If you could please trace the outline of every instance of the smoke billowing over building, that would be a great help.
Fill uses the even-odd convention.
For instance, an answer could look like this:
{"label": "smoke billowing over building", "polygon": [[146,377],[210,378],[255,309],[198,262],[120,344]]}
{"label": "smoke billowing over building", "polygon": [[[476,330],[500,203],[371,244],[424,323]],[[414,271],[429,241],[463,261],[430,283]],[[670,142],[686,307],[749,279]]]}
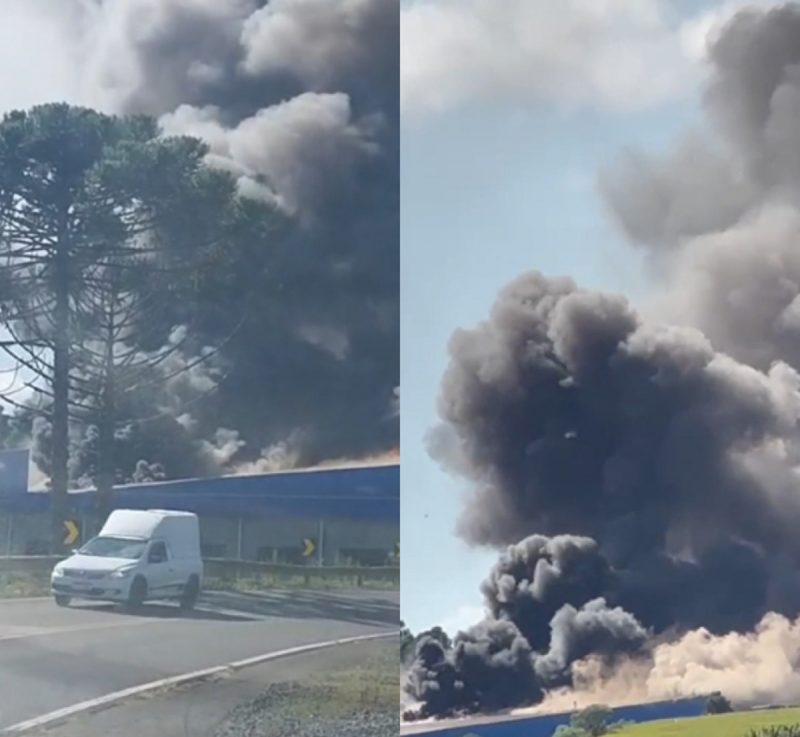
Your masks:
{"label": "smoke billowing over building", "polygon": [[[457,637],[451,649],[424,637],[409,675],[409,693],[421,706],[418,717],[535,704],[618,698],[668,698],[721,688],[741,703],[800,698],[797,616],[800,612],[800,372],[800,88],[800,5],[789,4],[771,9],[741,11],[709,40],[710,79],[704,96],[706,126],[686,134],[662,157],[630,152],[600,176],[600,192],[633,247],[642,250],[658,288],[646,316],[620,296],[583,290],[570,279],[525,274],[503,289],[485,322],[454,334],[439,401],[440,424],[430,433],[430,454],[470,488],[459,529],[466,541],[505,550],[482,587],[488,618]],[[757,677],[744,674],[742,661],[756,664]]]}
{"label": "smoke billowing over building", "polygon": [[[165,135],[192,135],[209,143],[208,163],[234,174],[241,194],[268,203],[288,224],[242,267],[241,281],[218,311],[239,327],[233,336],[211,322],[197,329],[191,344],[196,353],[223,344],[216,358],[177,378],[152,412],[168,410],[156,423],[123,425],[118,432],[121,480],[189,476],[313,465],[328,459],[359,458],[395,451],[398,445],[399,304],[399,21],[396,1],[375,0],[335,3],[322,0],[54,0],[11,0],[3,10],[7,50],[24,70],[19,86],[12,78],[0,93],[0,110],[23,109],[43,102],[64,101],[118,114],[145,114],[157,118]],[[80,459],[93,453],[91,428],[75,440],[74,478],[86,472]],[[48,423],[27,424],[35,455],[47,454]],[[173,361],[193,365],[194,355],[175,354]],[[210,395],[202,401],[189,401],[204,392]]]}

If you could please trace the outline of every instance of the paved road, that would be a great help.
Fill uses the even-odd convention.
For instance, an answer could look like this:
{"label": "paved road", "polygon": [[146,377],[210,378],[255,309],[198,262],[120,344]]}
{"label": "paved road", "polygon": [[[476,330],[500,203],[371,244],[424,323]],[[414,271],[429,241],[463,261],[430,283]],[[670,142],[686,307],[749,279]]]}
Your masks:
{"label": "paved road", "polygon": [[0,729],[62,707],[142,683],[298,645],[397,629],[399,624],[399,598],[396,593],[374,592],[335,593],[321,592],[273,592],[256,595],[207,593],[196,611],[185,615],[172,604],[151,604],[135,615],[99,603],[60,609],[49,600],[9,601],[0,603]]}

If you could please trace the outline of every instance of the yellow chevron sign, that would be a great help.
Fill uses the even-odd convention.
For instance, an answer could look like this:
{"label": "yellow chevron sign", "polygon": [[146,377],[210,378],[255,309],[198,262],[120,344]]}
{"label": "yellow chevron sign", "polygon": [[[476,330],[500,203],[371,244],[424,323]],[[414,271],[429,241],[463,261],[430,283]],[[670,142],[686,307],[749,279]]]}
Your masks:
{"label": "yellow chevron sign", "polygon": [[67,520],[63,523],[66,530],[66,535],[64,539],[64,545],[72,545],[80,538],[80,528],[77,522],[73,520]]}
{"label": "yellow chevron sign", "polygon": [[303,538],[303,557],[310,557],[315,552],[316,548],[316,541],[312,538]]}

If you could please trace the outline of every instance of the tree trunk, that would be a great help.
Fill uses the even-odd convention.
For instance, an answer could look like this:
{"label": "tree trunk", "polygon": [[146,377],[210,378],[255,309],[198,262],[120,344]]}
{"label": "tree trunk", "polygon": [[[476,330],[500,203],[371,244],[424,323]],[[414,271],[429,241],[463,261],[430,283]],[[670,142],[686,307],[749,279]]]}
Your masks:
{"label": "tree trunk", "polygon": [[53,552],[62,552],[65,548],[65,523],[68,512],[69,408],[70,343],[69,328],[70,323],[69,304],[70,270],[69,265],[70,252],[66,212],[59,223],[59,235],[54,265],[55,301],[53,355],[53,400],[52,433],[51,507],[53,534]]}
{"label": "tree trunk", "polygon": [[114,462],[114,429],[113,414],[104,408],[102,412],[99,425],[98,471],[96,477],[96,503],[95,507],[97,528],[100,529],[112,511],[113,505]]}
{"label": "tree trunk", "polygon": [[113,509],[113,487],[115,475],[114,441],[115,425],[115,365],[114,360],[116,299],[112,288],[108,313],[107,336],[105,350],[104,382],[102,391],[99,424],[98,470],[96,480],[96,513],[98,530],[103,524]]}

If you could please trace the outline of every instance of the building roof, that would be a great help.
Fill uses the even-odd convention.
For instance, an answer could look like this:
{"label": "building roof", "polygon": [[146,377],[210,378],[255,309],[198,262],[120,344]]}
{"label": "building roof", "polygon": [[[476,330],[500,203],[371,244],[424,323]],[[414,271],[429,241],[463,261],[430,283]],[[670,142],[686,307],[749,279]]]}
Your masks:
{"label": "building roof", "polygon": [[[181,480],[116,486],[113,505],[118,508],[147,509],[156,507],[164,509],[181,509],[203,515],[236,516],[247,515],[270,516],[306,516],[380,520],[399,523],[399,464],[374,466],[322,469],[253,475]],[[49,494],[45,492],[8,493],[0,494],[0,508],[12,512],[45,512],[49,507]],[[94,503],[94,489],[77,490],[69,494],[71,506],[75,511],[90,511]]]}

